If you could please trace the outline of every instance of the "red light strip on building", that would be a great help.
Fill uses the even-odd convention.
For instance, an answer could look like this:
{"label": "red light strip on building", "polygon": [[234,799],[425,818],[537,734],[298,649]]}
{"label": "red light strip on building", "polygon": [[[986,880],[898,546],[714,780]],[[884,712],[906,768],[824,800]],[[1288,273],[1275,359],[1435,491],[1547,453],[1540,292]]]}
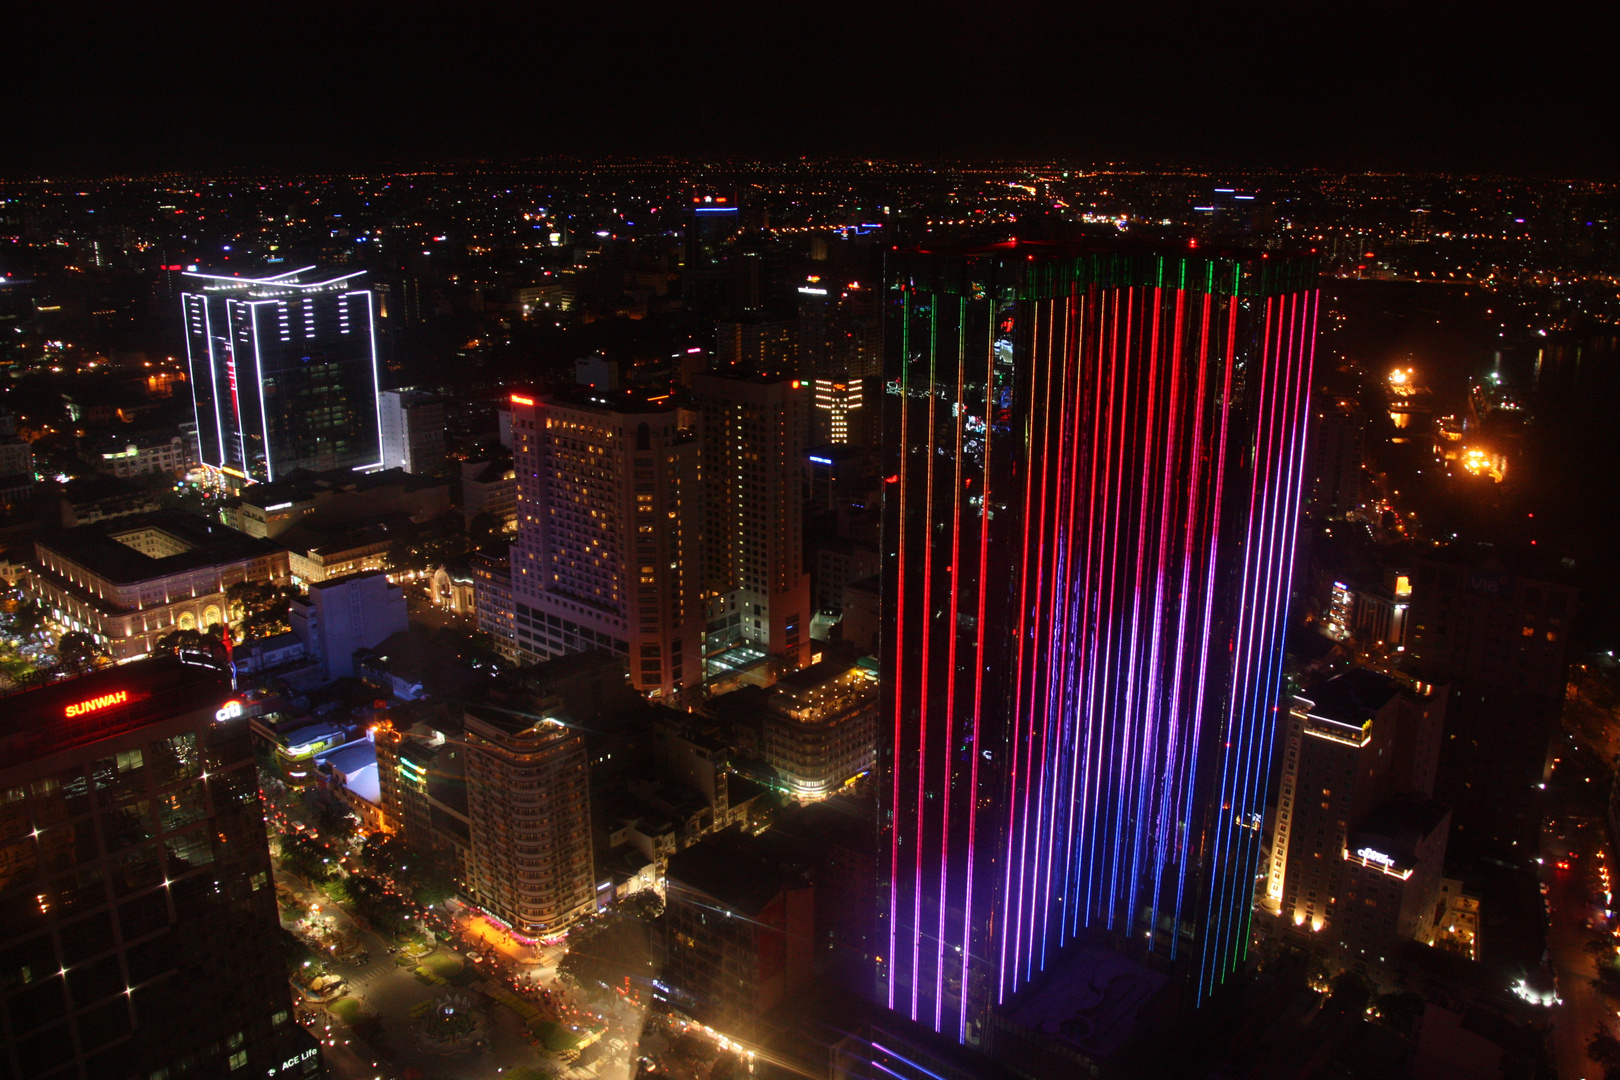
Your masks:
{"label": "red light strip on building", "polygon": [[891,768],[893,779],[889,827],[891,846],[888,965],[887,970],[888,1008],[895,1009],[895,979],[898,962],[897,948],[900,781],[902,766],[898,759],[902,747],[904,710],[902,692],[906,682],[905,588],[907,577],[907,488],[910,402],[909,390],[912,293],[902,286],[899,460],[897,464],[897,511],[894,518],[897,523],[897,566],[894,688],[895,700]]}

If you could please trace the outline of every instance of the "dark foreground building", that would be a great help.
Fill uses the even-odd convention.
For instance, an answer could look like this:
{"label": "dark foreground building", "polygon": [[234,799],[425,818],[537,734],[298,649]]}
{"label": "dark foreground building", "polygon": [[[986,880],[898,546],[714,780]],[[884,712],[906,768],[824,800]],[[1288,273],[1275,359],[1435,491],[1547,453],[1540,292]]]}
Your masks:
{"label": "dark foreground building", "polygon": [[952,252],[898,251],[888,265],[883,678],[886,691],[882,788],[886,847],[880,858],[879,998],[901,1015],[961,1042],[983,1044],[990,1009],[1012,1017],[1020,991],[1040,995],[1047,970],[1089,953],[1075,943],[1103,941],[1182,976],[1192,1001],[1211,993],[1245,956],[1280,680],[1318,302],[1315,259],[1183,251],[1168,253],[1023,243]]}
{"label": "dark foreground building", "polygon": [[179,1080],[186,1077],[303,1078],[323,1074],[317,1042],[294,1022],[247,719],[227,677],[167,657],[125,665],[0,699],[0,1078]]}

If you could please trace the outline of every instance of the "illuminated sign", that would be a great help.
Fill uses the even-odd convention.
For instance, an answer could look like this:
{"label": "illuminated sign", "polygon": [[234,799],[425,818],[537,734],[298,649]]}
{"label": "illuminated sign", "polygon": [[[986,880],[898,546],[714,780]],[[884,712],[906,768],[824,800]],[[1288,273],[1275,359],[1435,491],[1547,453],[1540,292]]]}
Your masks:
{"label": "illuminated sign", "polygon": [[289,501],[280,503],[270,506],[265,507],[265,512],[273,512],[291,507],[293,503]]}
{"label": "illuminated sign", "polygon": [[824,288],[811,287],[807,286],[802,286],[798,288],[798,293],[809,295],[818,295],[823,296],[828,295],[828,290]]}
{"label": "illuminated sign", "polygon": [[279,1073],[293,1068],[316,1057],[320,1050],[316,1047],[311,1047],[283,1061],[279,1067],[273,1067],[268,1070],[268,1075],[273,1077]]}
{"label": "illuminated sign", "polygon": [[832,460],[824,457],[814,456],[810,456],[808,460],[814,464],[829,466],[833,464]]}
{"label": "illuminated sign", "polygon": [[1366,861],[1377,863],[1386,867],[1393,867],[1395,862],[1394,858],[1371,848],[1364,847],[1356,851],[1357,856]]}
{"label": "illuminated sign", "polygon": [[82,716],[95,711],[126,703],[130,700],[129,692],[125,690],[120,690],[68,705],[65,709],[65,717],[72,718]]}
{"label": "illuminated sign", "polygon": [[536,403],[532,398],[513,394],[510,399],[512,403],[521,405],[532,406]]}
{"label": "illuminated sign", "polygon": [[235,699],[225,703],[215,714],[216,722],[222,722],[243,716],[243,703]]}

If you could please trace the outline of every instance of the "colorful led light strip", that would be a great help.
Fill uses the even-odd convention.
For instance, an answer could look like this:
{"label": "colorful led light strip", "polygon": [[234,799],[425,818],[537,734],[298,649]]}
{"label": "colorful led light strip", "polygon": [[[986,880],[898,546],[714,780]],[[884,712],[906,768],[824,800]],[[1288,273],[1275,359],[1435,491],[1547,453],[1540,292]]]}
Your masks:
{"label": "colorful led light strip", "polygon": [[[1307,270],[1281,260],[1262,266],[1202,255],[1030,258],[983,256],[942,269],[951,256],[924,256],[901,289],[898,487],[885,519],[895,531],[892,598],[894,698],[886,977],[890,1002],[931,1027],[969,1040],[975,1016],[1038,977],[1068,943],[1087,929],[1134,937],[1174,958],[1192,940],[1195,997],[1209,993],[1242,959],[1277,699],[1299,501],[1317,298]],[[982,438],[970,439],[980,414],[975,356],[984,355]],[[910,366],[928,363],[926,415]],[[998,334],[1015,344],[1006,375],[998,367]],[[963,514],[978,481],[978,528]],[[998,381],[1013,380],[1011,412]],[[995,867],[988,893],[975,876]],[[947,948],[961,953],[947,980]]]}

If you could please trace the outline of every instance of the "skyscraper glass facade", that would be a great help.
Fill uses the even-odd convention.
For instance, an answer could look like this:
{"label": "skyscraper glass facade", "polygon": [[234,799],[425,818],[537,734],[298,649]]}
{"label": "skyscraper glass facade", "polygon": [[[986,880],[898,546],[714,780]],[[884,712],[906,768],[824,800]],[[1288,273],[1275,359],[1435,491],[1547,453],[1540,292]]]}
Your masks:
{"label": "skyscraper glass facade", "polygon": [[201,462],[252,482],[269,482],[294,469],[366,468],[380,464],[379,390],[373,292],[360,287],[360,272],[325,278],[306,268],[271,277],[254,279],[198,273],[186,274],[196,291],[182,293],[189,380],[192,386]]}
{"label": "skyscraper glass facade", "polygon": [[977,1042],[985,1011],[1010,999],[1079,938],[1109,938],[1181,966],[1201,998],[1233,971],[1245,949],[1281,668],[1318,300],[1314,259],[1182,252],[1107,252],[1068,246],[1015,244],[954,253],[896,252],[887,271],[884,545],[886,739],[878,976],[881,996],[899,1013],[961,1041]]}

